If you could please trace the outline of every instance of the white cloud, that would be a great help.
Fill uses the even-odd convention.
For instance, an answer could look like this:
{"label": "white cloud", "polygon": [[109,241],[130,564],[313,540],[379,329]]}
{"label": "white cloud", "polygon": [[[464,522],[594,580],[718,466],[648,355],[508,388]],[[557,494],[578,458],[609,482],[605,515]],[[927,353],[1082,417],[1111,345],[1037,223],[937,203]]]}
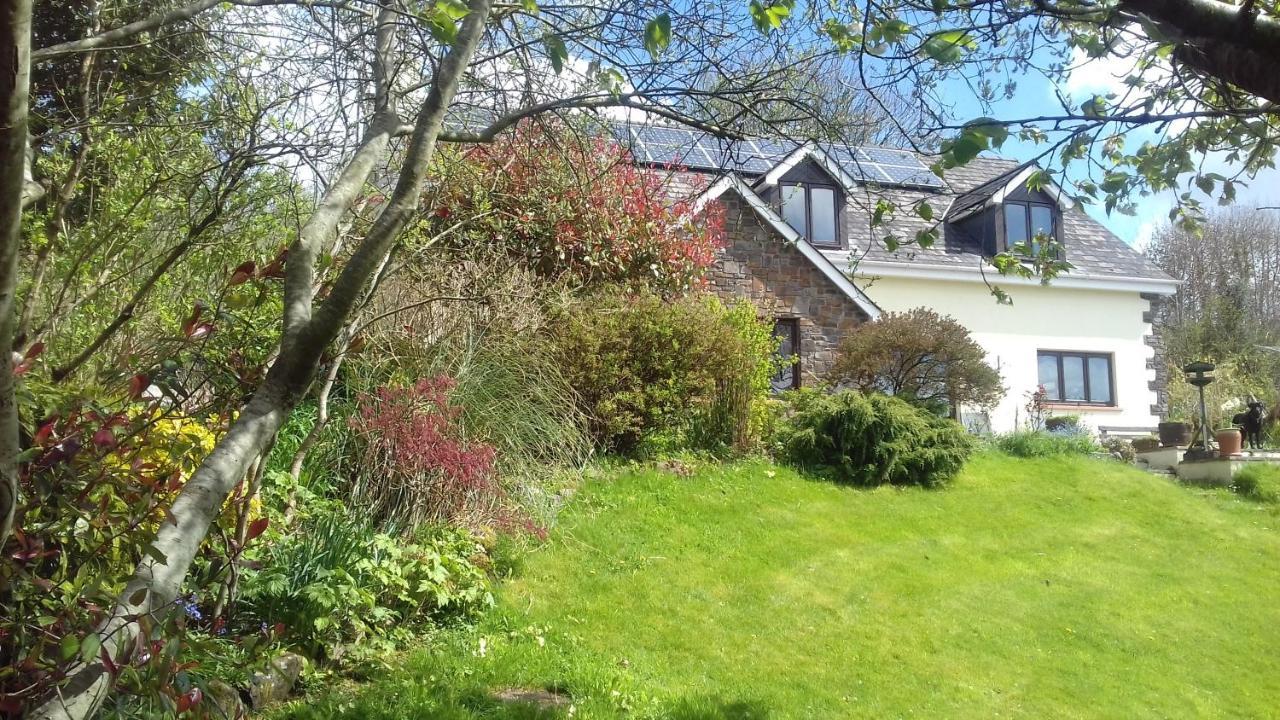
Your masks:
{"label": "white cloud", "polygon": [[1109,54],[1100,58],[1089,58],[1085,52],[1079,48],[1074,48],[1064,88],[1068,97],[1075,101],[1083,101],[1094,95],[1105,95],[1112,94],[1122,96],[1131,89],[1123,80],[1135,71],[1136,58],[1114,54]]}

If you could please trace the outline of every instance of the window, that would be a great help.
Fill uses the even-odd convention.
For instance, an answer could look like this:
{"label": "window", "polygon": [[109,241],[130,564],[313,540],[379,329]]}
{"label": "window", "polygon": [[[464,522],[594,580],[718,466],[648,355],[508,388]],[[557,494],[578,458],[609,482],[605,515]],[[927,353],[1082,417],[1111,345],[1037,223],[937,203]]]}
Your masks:
{"label": "window", "polygon": [[1039,236],[1045,236],[1051,239],[1056,239],[1056,215],[1053,206],[1040,203],[1004,202],[1005,233],[1005,248],[1010,248],[1019,243],[1025,244],[1032,255],[1038,255],[1040,251]]}
{"label": "window", "polygon": [[1058,351],[1041,351],[1038,355],[1038,381],[1045,389],[1048,400],[1052,402],[1110,406],[1115,404],[1113,383],[1112,358],[1111,354],[1099,354]]}
{"label": "window", "polygon": [[777,392],[800,387],[800,345],[799,322],[797,318],[780,318],[775,321],[774,332],[774,337],[781,341],[777,353],[780,358],[786,363],[775,375],[772,380],[772,389]]}
{"label": "window", "polygon": [[814,245],[832,247],[839,247],[837,214],[838,208],[837,195],[834,187],[807,183],[792,183],[781,185],[783,219]]}

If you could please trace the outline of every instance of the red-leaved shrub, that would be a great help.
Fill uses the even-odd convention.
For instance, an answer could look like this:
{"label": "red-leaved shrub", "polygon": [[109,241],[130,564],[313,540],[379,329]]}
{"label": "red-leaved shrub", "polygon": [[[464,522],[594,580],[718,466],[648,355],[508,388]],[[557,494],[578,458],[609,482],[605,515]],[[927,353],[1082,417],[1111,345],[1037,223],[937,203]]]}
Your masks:
{"label": "red-leaved shrub", "polygon": [[408,387],[384,387],[358,397],[356,411],[348,422],[363,446],[353,483],[353,502],[370,510],[375,518],[407,533],[424,523],[438,521],[467,526],[489,525],[508,526],[513,520],[507,496],[495,471],[496,450],[488,444],[466,440],[457,419],[462,409],[450,403],[449,394],[456,382],[445,375],[423,379]]}
{"label": "red-leaved shrub", "polygon": [[[670,293],[702,286],[704,271],[714,262],[716,252],[725,242],[724,208],[713,202],[694,215],[689,190],[670,192],[667,180],[679,169],[636,166],[629,151],[614,142],[563,125],[525,123],[488,144],[473,146],[441,160],[447,167],[439,172],[448,179],[429,212],[436,240],[459,249],[489,248],[512,256],[543,277],[568,280],[581,285],[616,283]],[[460,232],[445,233],[460,222],[466,228]]]}

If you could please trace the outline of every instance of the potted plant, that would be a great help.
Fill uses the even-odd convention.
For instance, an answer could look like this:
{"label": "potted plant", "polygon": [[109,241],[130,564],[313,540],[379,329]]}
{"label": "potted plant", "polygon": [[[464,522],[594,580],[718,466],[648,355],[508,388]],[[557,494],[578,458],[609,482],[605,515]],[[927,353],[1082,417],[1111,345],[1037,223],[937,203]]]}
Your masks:
{"label": "potted plant", "polygon": [[1158,434],[1160,445],[1164,447],[1182,447],[1190,445],[1193,438],[1192,427],[1190,423],[1179,421],[1167,421],[1158,424]]}
{"label": "potted plant", "polygon": [[1216,431],[1215,436],[1219,449],[1219,456],[1223,458],[1228,458],[1241,453],[1242,449],[1242,434],[1239,428],[1226,428]]}

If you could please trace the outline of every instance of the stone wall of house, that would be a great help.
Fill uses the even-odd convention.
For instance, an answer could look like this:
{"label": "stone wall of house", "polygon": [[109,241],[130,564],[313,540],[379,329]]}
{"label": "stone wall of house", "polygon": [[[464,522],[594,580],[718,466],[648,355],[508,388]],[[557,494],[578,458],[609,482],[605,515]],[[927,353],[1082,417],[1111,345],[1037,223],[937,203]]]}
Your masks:
{"label": "stone wall of house", "polygon": [[1156,395],[1156,402],[1151,405],[1151,413],[1163,420],[1167,419],[1168,409],[1168,376],[1167,353],[1162,331],[1163,304],[1168,298],[1156,294],[1144,293],[1140,296],[1149,303],[1149,309],[1144,313],[1143,321],[1151,324],[1152,330],[1144,339],[1144,343],[1153,349],[1153,356],[1147,362],[1147,368],[1154,371],[1154,377],[1149,384],[1149,389]]}
{"label": "stone wall of house", "polygon": [[762,313],[775,318],[797,318],[800,332],[800,365],[803,385],[811,385],[823,378],[834,361],[837,348],[842,338],[868,319],[860,307],[846,295],[796,248],[763,223],[755,212],[737,194],[727,193],[721,197],[726,212],[726,245],[708,275],[712,288],[724,299],[750,298]]}

